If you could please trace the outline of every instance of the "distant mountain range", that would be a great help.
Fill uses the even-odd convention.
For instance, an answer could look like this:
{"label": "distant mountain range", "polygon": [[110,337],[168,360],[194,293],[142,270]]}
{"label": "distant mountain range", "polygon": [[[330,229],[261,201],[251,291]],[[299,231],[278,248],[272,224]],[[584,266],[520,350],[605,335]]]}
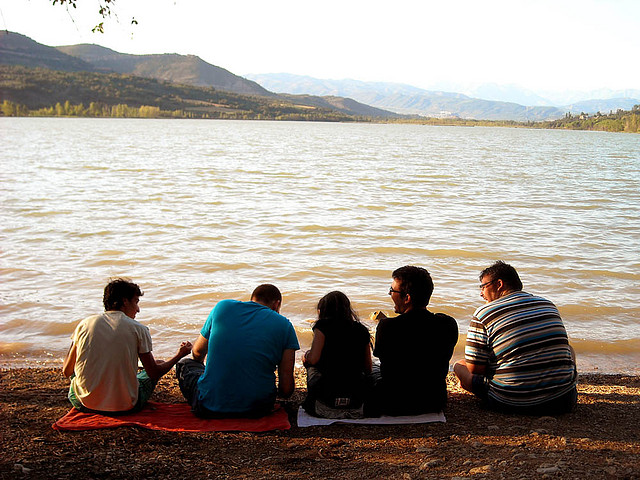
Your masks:
{"label": "distant mountain range", "polygon": [[501,85],[494,83],[438,82],[431,85],[427,90],[459,92],[470,97],[488,100],[510,102],[528,106],[553,106],[561,108],[570,105],[595,99],[602,99],[607,100],[625,98],[640,99],[640,90],[636,89],[619,90],[605,89],[586,91],[573,90],[569,91],[559,91],[543,90],[535,91],[512,84]]}
{"label": "distant mountain range", "polygon": [[[291,74],[254,74],[241,77],[221,67],[209,64],[196,56],[171,54],[137,55],[124,54],[101,46],[86,44],[53,47],[42,45],[21,34],[9,32],[0,32],[0,64],[50,69],[65,72],[89,72],[97,74],[117,73],[177,84],[216,89],[242,95],[259,96],[305,106],[332,110],[347,115],[389,118],[404,115],[446,118],[462,118],[486,120],[540,121],[561,118],[567,113],[606,113],[620,109],[627,110],[640,103],[640,91],[627,91],[628,97],[591,99],[564,105],[553,105],[537,94],[512,86],[486,85],[476,86],[474,91],[485,98],[475,98],[466,94],[447,91],[431,91],[404,84],[347,80],[326,80]],[[43,93],[37,95],[32,92],[29,97],[32,101]],[[518,99],[523,102],[496,100],[501,99]]]}
{"label": "distant mountain range", "polygon": [[626,93],[637,93],[637,97],[597,99],[581,101],[568,105],[557,106],[551,105],[543,106],[544,98],[513,86],[503,87],[496,85],[485,85],[483,90],[477,90],[489,97],[519,97],[533,104],[528,106],[512,102],[473,98],[464,94],[441,91],[430,91],[403,84],[375,82],[365,82],[353,80],[327,80],[285,73],[276,74],[247,74],[247,78],[254,80],[271,91],[298,94],[305,93],[315,95],[334,95],[348,97],[363,103],[402,114],[418,115],[434,117],[455,117],[490,120],[539,121],[559,118],[568,113],[606,113],[620,109],[629,110],[635,105],[640,103],[640,91],[630,91]]}

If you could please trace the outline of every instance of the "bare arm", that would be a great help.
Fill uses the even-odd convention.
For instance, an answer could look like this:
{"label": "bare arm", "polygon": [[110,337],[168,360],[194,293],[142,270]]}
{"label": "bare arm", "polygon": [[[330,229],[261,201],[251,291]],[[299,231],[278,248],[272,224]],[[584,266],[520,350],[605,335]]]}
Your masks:
{"label": "bare arm", "polygon": [[467,363],[465,362],[466,366],[470,372],[470,373],[480,375],[484,375],[486,372],[486,365],[480,365]]}
{"label": "bare arm", "polygon": [[278,367],[278,395],[282,398],[288,398],[294,392],[295,386],[294,376],[295,350],[293,349],[284,349],[281,361]]}
{"label": "bare arm", "polygon": [[73,374],[76,362],[76,346],[72,343],[63,364],[63,374],[67,379]]}
{"label": "bare arm", "polygon": [[462,388],[467,391],[472,392],[472,381],[473,375],[467,367],[465,360],[460,360],[454,364],[453,369],[454,373],[458,379]]}
{"label": "bare arm", "polygon": [[311,349],[305,353],[303,363],[305,367],[316,365],[320,360],[322,351],[325,343],[325,335],[321,331],[316,329],[314,332],[314,336],[312,342]]}
{"label": "bare arm", "polygon": [[453,370],[460,382],[460,386],[467,391],[472,392],[473,378],[473,374],[482,375],[486,372],[486,365],[474,365],[468,363],[464,360],[460,360],[454,364]]}
{"label": "bare arm", "polygon": [[151,379],[158,379],[168,372],[182,358],[190,353],[192,349],[192,346],[190,342],[182,342],[177,353],[167,361],[156,360],[151,352],[139,354],[139,357],[145,370]]}
{"label": "bare arm", "polygon": [[207,339],[200,334],[194,345],[192,351],[192,355],[193,359],[203,364],[208,353],[208,343],[209,343]]}

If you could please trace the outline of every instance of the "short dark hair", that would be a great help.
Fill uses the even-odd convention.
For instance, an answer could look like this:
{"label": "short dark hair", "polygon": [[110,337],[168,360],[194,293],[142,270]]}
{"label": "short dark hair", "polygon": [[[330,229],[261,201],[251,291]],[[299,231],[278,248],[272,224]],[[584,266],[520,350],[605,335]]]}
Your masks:
{"label": "short dark hair", "polygon": [[407,294],[411,296],[411,300],[413,307],[422,308],[427,306],[430,300],[434,287],[432,279],[428,271],[422,267],[412,266],[404,266],[394,270],[391,277],[401,282],[401,291],[403,295]]}
{"label": "short dark hair", "polygon": [[480,282],[487,275],[492,281],[500,279],[508,289],[518,291],[523,290],[523,285],[515,268],[501,260],[499,260],[482,271],[479,276]]}
{"label": "short dark hair", "polygon": [[106,311],[120,310],[124,305],[124,299],[130,300],[137,296],[143,296],[143,293],[138,285],[125,278],[114,278],[109,281],[104,290],[103,299],[103,303]]}
{"label": "short dark hair", "polygon": [[262,284],[255,288],[251,295],[251,300],[266,306],[274,304],[274,303],[282,300],[282,295],[278,288],[271,284]]}

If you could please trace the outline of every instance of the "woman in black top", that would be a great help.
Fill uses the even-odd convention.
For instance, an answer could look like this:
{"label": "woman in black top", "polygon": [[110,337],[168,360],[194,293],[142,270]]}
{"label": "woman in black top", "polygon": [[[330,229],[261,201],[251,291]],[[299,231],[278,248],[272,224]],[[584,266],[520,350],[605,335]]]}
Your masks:
{"label": "woman in black top", "polygon": [[303,406],[308,413],[319,416],[328,416],[334,418],[354,417],[361,416],[361,409],[363,402],[366,376],[371,373],[372,364],[371,351],[371,339],[369,331],[359,320],[346,295],[338,291],[333,291],[321,298],[318,304],[318,319],[313,326],[314,336],[310,350],[305,353],[304,364],[307,369],[307,386],[308,394]]}

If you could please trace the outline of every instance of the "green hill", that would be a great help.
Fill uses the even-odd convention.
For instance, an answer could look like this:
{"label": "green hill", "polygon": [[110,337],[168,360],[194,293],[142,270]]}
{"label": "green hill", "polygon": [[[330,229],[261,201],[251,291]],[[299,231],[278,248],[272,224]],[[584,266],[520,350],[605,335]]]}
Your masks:
{"label": "green hill", "polygon": [[132,107],[153,106],[165,111],[182,111],[180,116],[204,118],[290,119],[310,120],[355,121],[356,117],[328,109],[295,104],[276,97],[246,96],[209,88],[173,84],[152,79],[120,74],[102,74],[90,72],[65,72],[19,66],[0,65],[0,100],[23,106],[30,110],[44,109],[67,102],[72,105],[81,105],[99,104],[108,106],[125,105]]}
{"label": "green hill", "polygon": [[93,71],[96,69],[92,65],[79,58],[68,55],[56,49],[56,48],[43,45],[23,35],[16,33],[4,31],[0,31],[0,63],[7,65],[20,65],[28,67],[37,68],[37,67],[70,72],[79,71]]}

